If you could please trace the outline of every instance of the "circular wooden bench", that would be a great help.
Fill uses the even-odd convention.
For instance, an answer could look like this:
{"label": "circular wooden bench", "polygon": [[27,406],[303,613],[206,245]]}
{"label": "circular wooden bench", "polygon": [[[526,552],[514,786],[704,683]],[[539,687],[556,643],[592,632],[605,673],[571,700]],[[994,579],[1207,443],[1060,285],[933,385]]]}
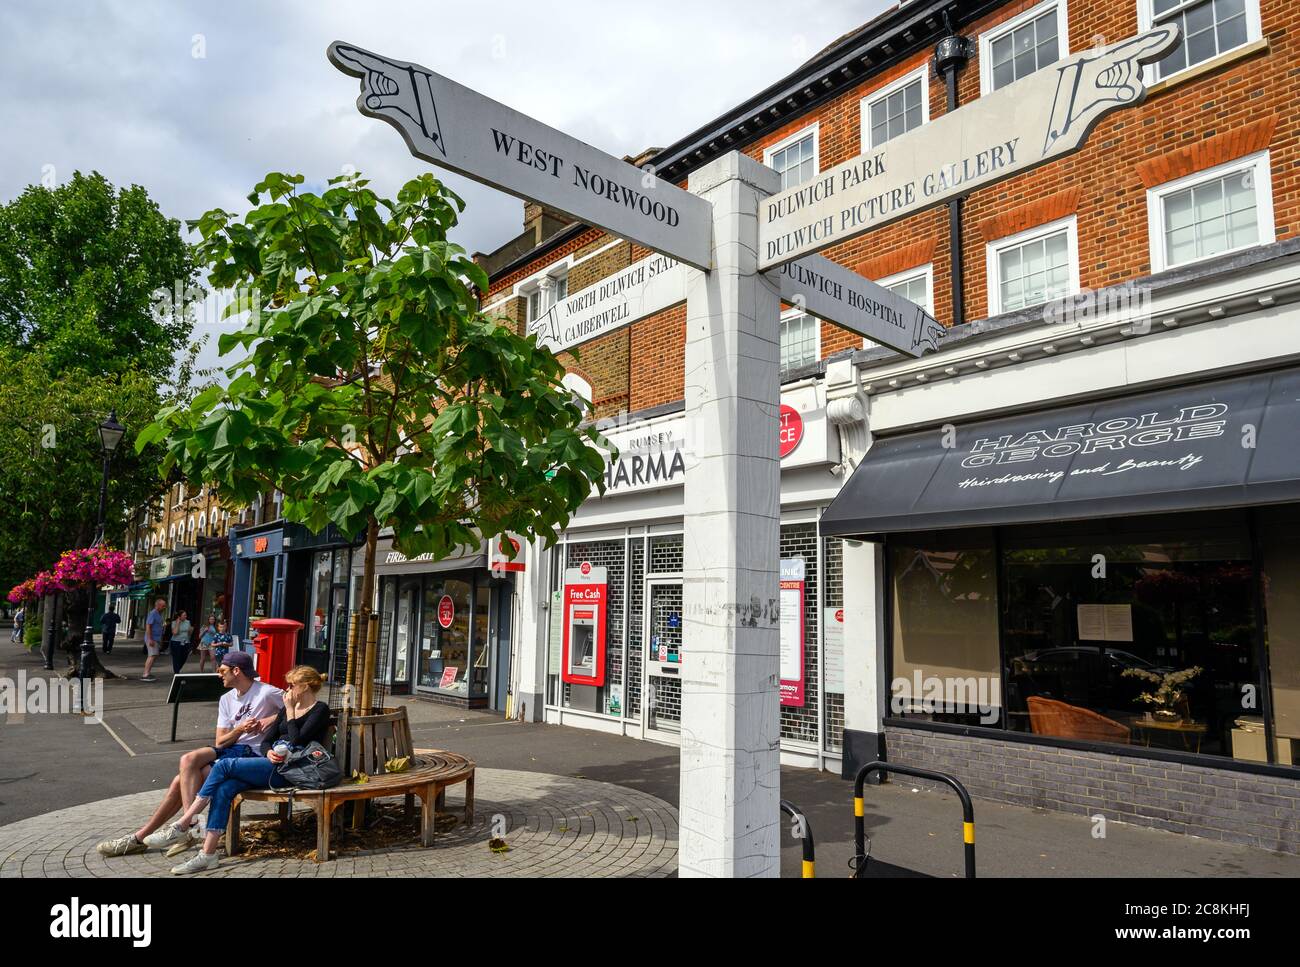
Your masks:
{"label": "circular wooden bench", "polygon": [[414,797],[421,800],[421,844],[426,847],[434,845],[436,811],[446,788],[459,783],[465,783],[465,823],[473,823],[475,762],[464,756],[443,750],[417,749],[412,752],[409,769],[399,773],[381,773],[369,775],[364,783],[347,778],[339,785],[327,790],[283,789],[245,790],[234,799],[226,832],[227,854],[234,856],[239,850],[240,808],[243,801],[280,803],[280,820],[287,825],[292,803],[297,802],[310,806],[315,814],[317,834],[316,862],[324,862],[329,858],[330,836],[335,811],[343,802],[404,796],[407,814],[412,810]]}

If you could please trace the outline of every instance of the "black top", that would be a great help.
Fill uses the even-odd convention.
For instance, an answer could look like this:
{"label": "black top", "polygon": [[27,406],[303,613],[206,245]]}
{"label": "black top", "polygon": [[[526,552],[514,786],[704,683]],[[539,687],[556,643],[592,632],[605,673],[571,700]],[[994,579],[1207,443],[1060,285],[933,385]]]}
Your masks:
{"label": "black top", "polygon": [[288,719],[285,708],[281,708],[274,723],[264,739],[267,749],[280,739],[286,739],[293,747],[302,747],[314,741],[323,744],[328,736],[330,708],[326,702],[318,701],[304,714],[295,719]]}

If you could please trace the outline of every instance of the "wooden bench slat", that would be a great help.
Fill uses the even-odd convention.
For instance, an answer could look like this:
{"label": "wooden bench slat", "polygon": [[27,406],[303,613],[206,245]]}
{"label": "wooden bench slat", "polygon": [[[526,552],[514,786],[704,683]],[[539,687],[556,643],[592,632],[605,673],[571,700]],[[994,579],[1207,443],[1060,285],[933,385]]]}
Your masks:
{"label": "wooden bench slat", "polygon": [[317,825],[317,862],[328,861],[330,825],[334,810],[344,802],[406,795],[409,808],[411,795],[420,796],[422,804],[421,841],[424,846],[433,846],[436,807],[446,786],[465,782],[465,822],[473,823],[475,763],[465,756],[441,750],[416,749],[411,751],[412,764],[405,772],[373,774],[366,783],[347,782],[326,790],[273,789],[246,790],[233,801],[227,832],[227,853],[233,856],[238,850],[241,801],[288,803],[292,800],[301,800],[315,812]]}

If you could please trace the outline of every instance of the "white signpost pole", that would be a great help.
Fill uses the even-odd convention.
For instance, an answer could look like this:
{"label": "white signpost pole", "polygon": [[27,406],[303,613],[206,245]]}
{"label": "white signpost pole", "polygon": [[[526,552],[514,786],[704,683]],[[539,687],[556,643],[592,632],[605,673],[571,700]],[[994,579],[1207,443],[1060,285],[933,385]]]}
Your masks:
{"label": "white signpost pole", "polygon": [[[780,468],[777,445],[780,299],[914,356],[937,346],[934,319],[852,272],[810,253],[1078,149],[1101,116],[1145,98],[1141,65],[1158,59],[1178,41],[1178,28],[1165,26],[1107,48],[1075,55],[780,194],[777,173],[735,151],[690,174],[688,193],[414,63],[392,60],[344,43],[331,44],[328,57],[340,69],[363,79],[358,109],[397,127],[415,156],[549,206],[694,267],[686,271],[685,389],[689,439],[697,449],[685,477],[683,594],[688,652],[682,666],[680,873],[685,876],[776,876],[779,871],[779,605]],[[681,268],[656,255],[572,298],[539,329],[543,342],[562,349],[579,344],[681,300]]]}
{"label": "white signpost pole", "polygon": [[714,271],[688,275],[685,363],[686,415],[694,459],[688,462],[684,488],[683,638],[689,644],[682,666],[679,876],[736,877],[779,876],[779,608],[780,468],[775,428],[779,406],[779,291],[775,278],[757,272],[757,204],[780,185],[777,173],[735,151],[690,174],[689,187],[713,205]]}

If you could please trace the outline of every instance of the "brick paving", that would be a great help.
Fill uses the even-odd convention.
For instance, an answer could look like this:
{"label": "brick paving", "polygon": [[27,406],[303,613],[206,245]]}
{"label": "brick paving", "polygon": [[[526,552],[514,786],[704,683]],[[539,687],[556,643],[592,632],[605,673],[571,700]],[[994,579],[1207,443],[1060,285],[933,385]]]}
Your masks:
{"label": "brick paving", "polygon": [[[673,806],[644,792],[593,780],[531,772],[481,768],[476,775],[475,823],[467,827],[460,823],[439,835],[435,847],[424,849],[417,844],[381,851],[357,851],[320,865],[304,858],[224,856],[219,868],[197,876],[333,877],[337,876],[466,877],[515,876],[538,877],[668,877],[677,870],[677,812]],[[169,868],[195,854],[191,851],[170,859],[157,850],[126,857],[104,858],[94,850],[100,840],[132,831],[157,804],[159,793],[148,791],[70,807],[0,827],[0,878],[169,876]],[[508,853],[493,853],[487,845],[504,816]],[[445,811],[459,816],[464,794],[455,788],[447,790]],[[251,803],[244,808],[246,820],[264,815]]]}

